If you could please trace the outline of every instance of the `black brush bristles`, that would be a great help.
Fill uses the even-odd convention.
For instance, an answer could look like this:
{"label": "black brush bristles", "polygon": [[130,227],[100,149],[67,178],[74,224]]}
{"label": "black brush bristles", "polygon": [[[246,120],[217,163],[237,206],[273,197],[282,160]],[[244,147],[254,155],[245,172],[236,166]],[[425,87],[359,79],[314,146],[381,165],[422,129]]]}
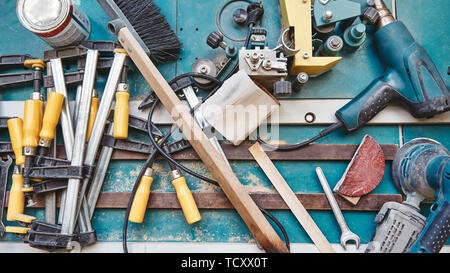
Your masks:
{"label": "black brush bristles", "polygon": [[150,0],[113,0],[121,10],[150,51],[150,57],[155,64],[161,64],[170,61],[177,60],[182,45],[178,37],[171,28],[164,15],[160,13],[161,9]]}

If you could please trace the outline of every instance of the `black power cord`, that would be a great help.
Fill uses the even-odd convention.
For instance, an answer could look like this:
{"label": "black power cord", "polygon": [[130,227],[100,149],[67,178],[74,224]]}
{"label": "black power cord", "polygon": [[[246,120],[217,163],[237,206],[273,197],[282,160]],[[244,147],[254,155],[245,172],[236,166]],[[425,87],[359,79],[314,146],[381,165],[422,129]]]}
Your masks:
{"label": "black power cord", "polygon": [[323,130],[316,136],[304,142],[290,145],[278,146],[270,144],[261,139],[258,135],[257,140],[263,146],[274,151],[290,151],[299,149],[307,146],[322,138],[335,131],[343,127],[343,123],[340,121]]}

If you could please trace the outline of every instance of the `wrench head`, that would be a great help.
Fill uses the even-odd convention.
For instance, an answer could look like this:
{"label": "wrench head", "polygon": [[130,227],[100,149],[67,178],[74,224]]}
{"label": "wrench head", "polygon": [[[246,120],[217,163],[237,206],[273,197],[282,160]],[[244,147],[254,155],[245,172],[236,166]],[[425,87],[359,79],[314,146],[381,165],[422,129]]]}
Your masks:
{"label": "wrench head", "polygon": [[359,249],[360,243],[360,237],[350,231],[346,231],[348,232],[343,233],[340,240],[340,243],[344,250],[347,250],[346,246],[352,241],[355,243],[357,249]]}
{"label": "wrench head", "polygon": [[0,156],[0,166],[10,167],[13,161],[11,156],[9,155],[7,155],[7,160],[3,160]]}

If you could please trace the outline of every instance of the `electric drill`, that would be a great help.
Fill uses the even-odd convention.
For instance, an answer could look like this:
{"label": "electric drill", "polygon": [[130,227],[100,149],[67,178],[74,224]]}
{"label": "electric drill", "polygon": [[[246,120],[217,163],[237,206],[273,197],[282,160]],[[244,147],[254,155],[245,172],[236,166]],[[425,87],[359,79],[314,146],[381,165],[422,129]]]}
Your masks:
{"label": "electric drill", "polygon": [[450,110],[450,97],[449,90],[433,62],[423,47],[416,42],[404,24],[400,21],[396,21],[382,0],[375,0],[373,7],[378,11],[379,17],[375,24],[377,29],[375,35],[380,57],[386,68],[385,73],[382,77],[375,79],[368,87],[349,103],[335,113],[339,121],[321,132],[315,137],[302,143],[278,147],[259,141],[275,150],[286,151],[302,148],[331,133],[343,127],[349,132],[355,131],[367,123],[387,106],[392,100],[401,101],[415,118],[430,118],[436,115]]}
{"label": "electric drill", "polygon": [[[450,236],[450,152],[443,146],[434,140],[423,138],[418,138],[407,143],[397,152],[392,165],[392,173],[394,182],[397,188],[406,195],[406,200],[401,204],[394,202],[387,202],[374,220],[379,224],[374,235],[365,252],[384,252],[439,253]],[[423,200],[435,200],[431,207],[428,219],[421,215],[419,205]]]}

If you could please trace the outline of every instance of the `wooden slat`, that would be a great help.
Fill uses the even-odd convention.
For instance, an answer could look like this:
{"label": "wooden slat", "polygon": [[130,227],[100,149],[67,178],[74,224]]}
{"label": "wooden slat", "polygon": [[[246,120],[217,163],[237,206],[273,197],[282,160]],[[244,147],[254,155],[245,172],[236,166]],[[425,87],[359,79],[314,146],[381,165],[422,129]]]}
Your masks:
{"label": "wooden slat", "polygon": [[[402,202],[402,195],[394,194],[370,194],[362,197],[358,204],[354,206],[340,196],[336,194],[335,197],[342,211],[359,211],[378,212],[385,202]],[[193,195],[199,209],[234,209],[224,193],[210,193],[194,192]],[[98,209],[125,209],[128,203],[131,193],[127,192],[101,192],[96,207]],[[150,209],[181,209],[177,199],[176,193],[151,192],[148,207]],[[274,210],[287,210],[289,209],[279,194],[259,193],[250,193],[251,198],[260,206],[265,209]],[[332,211],[324,194],[303,194],[296,194],[297,197],[307,210],[321,210]],[[44,195],[36,195],[34,199],[37,203],[33,208],[45,208],[45,199]],[[60,197],[58,194],[58,208],[60,204]]]}
{"label": "wooden slat", "polygon": [[256,161],[264,172],[290,209],[298,221],[314,243],[320,252],[325,253],[331,253],[335,252],[330,243],[318,227],[308,212],[279,172],[273,163],[264,151],[259,143],[252,145],[249,150]]}
{"label": "wooden slat", "polygon": [[[313,144],[298,150],[282,152],[279,151],[267,152],[270,159],[276,161],[282,160],[285,161],[308,161],[312,160],[341,161],[350,161],[358,148],[358,144]],[[248,149],[252,144],[244,143],[237,147],[230,144],[223,144],[222,147],[228,159],[237,161],[254,160]],[[147,155],[143,154],[116,150],[113,153],[112,160],[143,160],[147,159]],[[196,152],[191,147],[174,155],[174,159],[179,160],[200,160],[200,159]],[[392,161],[398,150],[398,146],[396,145],[386,144],[388,145],[380,145],[384,153],[385,159],[387,161]],[[63,145],[57,145],[57,158],[66,158],[65,150]],[[160,155],[157,159],[163,159]],[[14,157],[14,153],[10,155]]]}

